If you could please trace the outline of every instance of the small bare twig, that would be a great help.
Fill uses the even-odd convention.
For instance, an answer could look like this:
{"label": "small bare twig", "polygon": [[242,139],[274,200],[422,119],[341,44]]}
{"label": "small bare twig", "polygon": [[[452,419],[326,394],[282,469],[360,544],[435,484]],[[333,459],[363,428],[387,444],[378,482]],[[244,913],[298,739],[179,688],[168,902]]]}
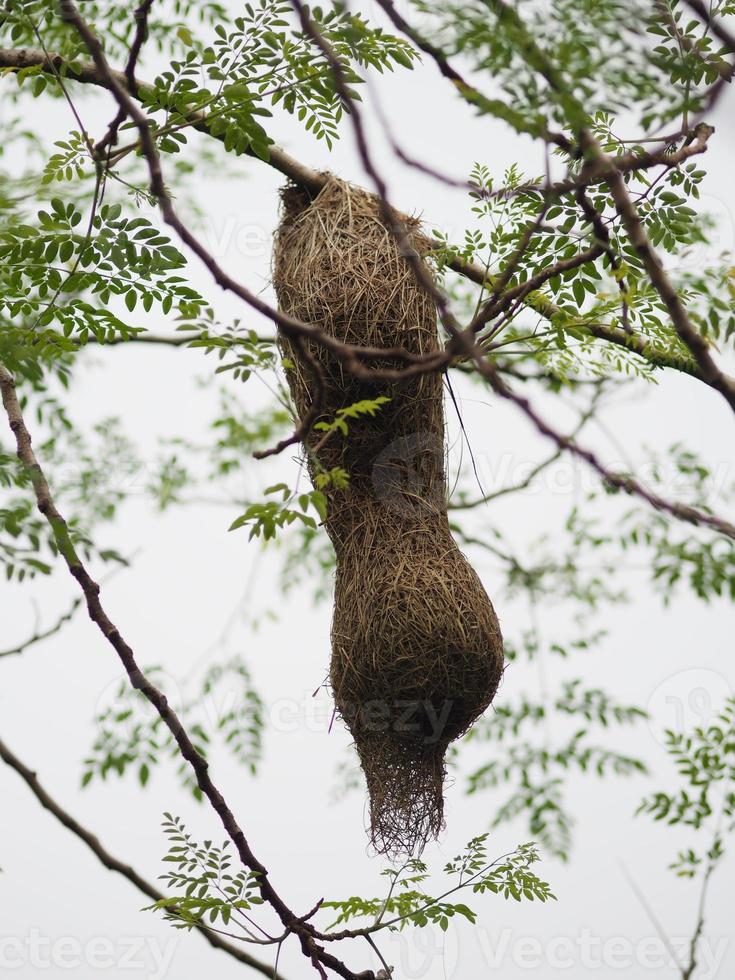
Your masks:
{"label": "small bare twig", "polygon": [[58,619],[53,625],[43,630],[35,629],[32,635],[22,642],[13,647],[0,651],[0,658],[21,654],[30,647],[54,635],[60,631],[66,623],[70,621],[81,604],[81,598],[76,598],[72,603],[69,609],[62,615]]}

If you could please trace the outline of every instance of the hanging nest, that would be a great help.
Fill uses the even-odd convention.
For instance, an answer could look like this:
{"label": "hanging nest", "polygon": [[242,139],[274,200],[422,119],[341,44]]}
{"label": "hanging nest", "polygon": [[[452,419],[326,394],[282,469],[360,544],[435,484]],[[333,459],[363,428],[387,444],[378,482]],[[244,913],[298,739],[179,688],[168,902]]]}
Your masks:
{"label": "hanging nest", "polygon": [[[447,517],[442,377],[434,372],[394,384],[367,381],[346,373],[335,355],[312,343],[307,350],[319,362],[324,382],[320,416],[331,422],[339,409],[382,395],[391,398],[374,417],[352,421],[347,438],[311,430],[306,438],[307,463],[312,477],[339,466],[349,474],[348,489],[327,488],[328,509],[325,526],[335,549],[337,566],[330,677],[337,707],[353,736],[370,795],[371,842],[381,854],[415,854],[442,829],[446,749],[450,742],[462,735],[492,702],[503,670],[502,638],[493,607],[480,581],[451,536]],[[435,303],[418,284],[370,194],[332,178],[313,200],[300,188],[284,190],[282,217],[275,244],[274,281],[281,310],[347,343],[428,354],[439,350]],[[279,342],[292,395],[301,418],[310,410],[315,393],[314,370],[302,352],[283,335]],[[418,221],[401,216],[419,255],[425,247]],[[401,367],[388,358],[376,366]]]}

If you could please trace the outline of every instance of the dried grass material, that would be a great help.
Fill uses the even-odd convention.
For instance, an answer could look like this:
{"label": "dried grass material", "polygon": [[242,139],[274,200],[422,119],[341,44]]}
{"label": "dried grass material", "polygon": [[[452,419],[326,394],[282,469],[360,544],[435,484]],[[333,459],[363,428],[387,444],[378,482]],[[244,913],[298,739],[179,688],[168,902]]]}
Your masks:
{"label": "dried grass material", "polygon": [[[339,465],[351,475],[348,490],[328,492],[328,512],[325,526],[336,550],[337,568],[330,676],[337,707],[353,735],[370,794],[371,840],[382,853],[417,853],[443,826],[444,757],[449,743],[463,734],[492,701],[502,673],[502,639],[493,607],[477,576],[453,540],[447,521],[442,380],[436,373],[393,385],[368,383],[345,374],[335,356],[313,345],[309,351],[321,364],[326,381],[322,413],[330,421],[338,409],[381,394],[392,398],[376,417],[352,422],[347,439],[334,435],[314,454],[321,432],[311,432],[307,438],[308,465],[312,475]],[[275,249],[274,280],[281,309],[347,342],[426,353],[439,349],[435,304],[419,286],[380,215],[373,196],[332,179],[313,201],[296,188],[287,190]],[[294,365],[286,372],[297,409],[302,416],[311,406],[314,384],[308,365],[285,337],[280,340],[282,353]],[[419,232],[418,221],[405,219],[411,231]]]}

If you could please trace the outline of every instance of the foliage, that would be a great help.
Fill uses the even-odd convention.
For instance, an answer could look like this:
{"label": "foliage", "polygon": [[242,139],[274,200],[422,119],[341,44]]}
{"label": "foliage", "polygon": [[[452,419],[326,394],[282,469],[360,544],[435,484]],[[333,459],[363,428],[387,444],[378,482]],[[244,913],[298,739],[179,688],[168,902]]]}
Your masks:
{"label": "foliage", "polygon": [[[582,121],[588,121],[598,112],[621,114],[632,106],[642,129],[647,130],[677,118],[686,107],[694,113],[705,104],[709,88],[717,78],[717,64],[724,60],[727,50],[694,19],[688,18],[683,5],[673,0],[641,7],[637,0],[608,0],[603,4],[588,0],[551,0],[547,3],[525,0],[519,6],[523,26],[502,11],[505,5],[477,0],[461,4],[441,4],[433,0],[421,0],[415,5],[425,13],[425,28],[451,50],[460,52],[496,82],[505,97],[496,103],[479,103],[478,111],[491,111],[518,128],[521,120],[526,120],[526,130],[538,136],[558,125],[567,126],[580,105],[584,106]],[[562,81],[560,92],[539,69],[542,62],[530,52],[525,42],[527,36],[543,40],[543,51],[553,53],[554,76]],[[722,0],[712,5],[713,16],[722,13],[728,4]],[[661,7],[668,8],[678,28],[661,16]],[[680,31],[692,42],[693,51],[681,44]]]}
{"label": "foliage", "polygon": [[[478,896],[489,892],[508,899],[545,902],[556,899],[547,883],[540,879],[532,868],[540,859],[534,844],[520,845],[516,850],[493,861],[488,860],[486,843],[488,834],[470,840],[463,852],[447,863],[443,870],[445,890],[436,898],[424,891],[424,885],[431,877],[423,860],[411,859],[398,868],[388,868],[382,872],[390,885],[384,898],[366,899],[354,896],[344,901],[322,900],[317,908],[339,913],[328,929],[332,930],[356,919],[372,919],[371,925],[357,927],[357,934],[373,934],[385,929],[392,932],[435,925],[446,932],[451,918],[459,916],[476,923],[476,913],[464,903],[446,901],[464,889]],[[219,848],[210,841],[199,844],[193,839],[180,819],[165,813],[163,827],[170,846],[163,860],[177,867],[161,877],[173,892],[147,908],[162,911],[180,928],[191,928],[206,916],[213,923],[218,921],[237,930],[242,941],[256,941],[253,930],[263,931],[246,913],[263,902],[257,893],[258,879],[256,874],[232,870],[231,841],[226,840]]]}
{"label": "foliage", "polygon": [[372,417],[379,411],[381,406],[391,400],[385,396],[380,396],[370,400],[362,400],[339,410],[332,422],[320,421],[314,424],[314,429],[329,434],[338,432],[344,436],[349,434],[349,420],[355,420],[365,416]]}
{"label": "foliage", "polygon": [[535,844],[520,845],[515,851],[492,862],[488,860],[486,842],[489,834],[483,834],[470,841],[464,851],[446,864],[443,871],[448,878],[446,890],[437,898],[429,895],[421,888],[430,877],[425,862],[412,858],[399,868],[389,868],[381,872],[390,882],[387,897],[367,900],[356,897],[343,901],[324,901],[321,906],[339,912],[330,929],[362,917],[372,919],[373,923],[368,932],[383,928],[398,932],[409,926],[421,928],[435,923],[443,931],[447,930],[450,919],[457,915],[475,923],[477,914],[465,904],[444,901],[465,888],[475,894],[493,893],[508,899],[546,902],[555,898],[548,885],[530,869],[540,858]]}
{"label": "foliage", "polygon": [[677,771],[680,785],[674,789],[655,791],[642,800],[636,813],[648,815],[660,825],[679,826],[696,835],[700,844],[679,850],[669,869],[680,879],[698,881],[699,893],[697,917],[688,952],[688,961],[675,963],[683,977],[691,976],[696,966],[705,926],[710,879],[726,857],[728,838],[735,830],[735,699],[729,697],[717,717],[705,727],[698,727],[690,732],[668,730],[665,734],[667,752]]}
{"label": "foliage", "polygon": [[[65,502],[69,515],[67,520],[73,545],[85,556],[120,565],[128,560],[115,548],[96,545],[91,535],[102,525],[115,519],[120,505],[126,496],[126,479],[139,467],[135,449],[120,431],[117,420],[107,419],[95,424],[89,437],[85,437],[75,428],[62,403],[52,395],[39,393],[29,402],[38,424],[46,427],[47,437],[39,442],[39,450],[47,459],[50,471],[56,475],[55,488],[59,500]],[[6,579],[21,582],[26,578],[49,574],[58,550],[47,523],[38,513],[32,491],[30,474],[20,465],[15,457],[0,451],[0,485],[5,491],[0,510],[0,560]]]}
{"label": "foliage", "polygon": [[[344,111],[333,85],[332,76],[307,36],[293,28],[291,4],[262,0],[257,5],[245,4],[243,17],[236,17],[230,29],[217,23],[212,43],[202,47],[192,42],[183,60],[172,60],[170,69],[160,75],[144,97],[147,109],[165,112],[165,124],[160,128],[162,151],[178,152],[187,139],[183,131],[193,113],[205,113],[208,132],[224,141],[225,148],[239,154],[248,151],[268,159],[270,138],[257,119],[273,115],[268,106],[278,106],[304,123],[306,130],[332,147]],[[324,11],[317,7],[311,13],[325,38],[331,43],[352,86],[363,81],[351,64],[380,71],[392,70],[395,65],[411,68],[415,55],[412,48],[400,39],[370,28],[360,16],[333,9]]]}
{"label": "foliage", "polygon": [[247,920],[245,912],[262,903],[262,899],[257,893],[257,877],[254,873],[232,869],[233,858],[230,852],[231,841],[226,840],[220,848],[207,841],[200,845],[194,841],[179,818],[166,812],[162,826],[169,843],[169,850],[163,860],[176,865],[176,869],[160,877],[171,888],[182,893],[156,901],[145,910],[164,910],[165,916],[178,928],[190,929],[204,919],[212,924],[220,920],[223,926],[228,926],[232,918],[236,924],[239,917]]}
{"label": "foliage", "polygon": [[[147,670],[164,689],[174,686],[168,693],[181,717],[185,719],[199,752],[207,757],[213,744],[222,744],[243,768],[255,776],[262,758],[264,726],[263,702],[253,686],[250,671],[239,656],[222,663],[213,663],[206,670],[195,695],[190,697],[157,667]],[[162,724],[160,716],[151,714],[143,697],[123,681],[118,686],[110,703],[102,708],[95,717],[96,735],[89,755],[85,758],[82,785],[86,786],[95,779],[107,780],[108,775],[124,776],[128,770],[136,773],[139,785],[146,786],[154,769],[169,757],[177,763],[177,772],[182,784],[200,801],[201,794],[185,761],[181,760],[172,737]]]}
{"label": "foliage", "polygon": [[266,494],[280,494],[282,500],[251,504],[230,526],[231,531],[250,525],[249,539],[262,536],[264,540],[275,538],[278,530],[297,521],[312,529],[317,526],[315,518],[306,512],[311,506],[322,521],[326,513],[326,498],[320,490],[311,490],[298,495],[298,510],[288,506],[294,495],[287,484],[280,483],[266,489]]}
{"label": "foliage", "polygon": [[82,228],[83,215],[75,205],[53,197],[49,209],[37,211],[37,224],[15,223],[0,230],[0,315],[28,324],[17,332],[20,343],[32,336],[34,346],[63,344],[71,336],[79,343],[86,343],[91,337],[100,343],[133,336],[137,331],[108,308],[113,296],[120,299],[129,313],[133,313],[139,302],[145,312],[150,312],[155,301],[168,314],[175,301],[180,310],[194,310],[202,303],[198,295],[178,273],[186,263],[181,253],[143,217],[121,218],[121,205],[104,205],[90,216],[86,230]]}
{"label": "foliage", "polygon": [[724,838],[735,829],[735,699],[729,698],[714,721],[705,728],[697,727],[690,733],[667,730],[666,735],[666,748],[684,785],[674,792],[657,791],[645,797],[638,809],[638,813],[643,813],[670,826],[682,824],[696,831],[708,831],[714,838],[705,854],[698,854],[690,849],[679,854],[676,862],[672,866],[680,877],[693,877],[706,861],[718,862],[724,854]]}
{"label": "foliage", "polygon": [[[183,322],[178,325],[177,330],[185,334],[187,346],[194,349],[201,349],[205,355],[214,354],[217,360],[226,362],[218,365],[214,374],[232,373],[233,380],[247,381],[253,373],[274,371],[275,363],[274,343],[269,339],[260,337],[255,330],[244,328],[239,320],[235,320],[231,327],[226,327],[217,321],[214,312],[211,308],[206,308],[194,320],[182,315]],[[235,360],[228,360],[231,355]]]}

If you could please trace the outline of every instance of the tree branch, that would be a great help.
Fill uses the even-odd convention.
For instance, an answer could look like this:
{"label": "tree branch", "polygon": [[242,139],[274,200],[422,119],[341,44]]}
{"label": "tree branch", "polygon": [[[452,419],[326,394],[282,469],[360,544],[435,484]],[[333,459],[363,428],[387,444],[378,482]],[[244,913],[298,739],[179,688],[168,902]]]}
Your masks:
{"label": "tree branch", "polygon": [[730,538],[735,540],[735,525],[723,519],[693,507],[666,499],[645,487],[633,477],[609,471],[593,452],[579,445],[572,439],[559,433],[537,413],[528,399],[513,392],[498,374],[490,362],[476,357],[475,362],[479,371],[489,382],[496,394],[516,405],[529,419],[540,433],[554,442],[560,449],[564,449],[585,462],[602,478],[603,483],[610,487],[641,498],[655,509],[666,513],[678,519],[697,526],[707,526]]}
{"label": "tree branch", "polygon": [[13,647],[0,651],[0,658],[21,654],[30,647],[59,632],[66,623],[70,621],[81,604],[82,598],[76,598],[72,603],[69,609],[51,626],[44,630],[35,629],[32,635],[27,639],[21,643]]}
{"label": "tree branch", "polygon": [[[525,478],[516,483],[504,486],[495,491],[473,500],[453,502],[448,502],[448,510],[462,510],[473,509],[505,496],[528,488],[537,475],[552,465],[563,455],[563,447],[557,446],[556,450],[550,455],[535,465],[528,473]],[[593,396],[590,404],[580,415],[577,423],[567,438],[571,440],[575,439],[595,413],[602,394],[602,388],[598,387]]]}
{"label": "tree branch", "polygon": [[[708,342],[695,328],[678,293],[666,273],[660,258],[650,242],[643,223],[629,194],[624,179],[624,158],[615,158],[605,153],[588,128],[586,111],[573,93],[569,91],[561,74],[527,29],[517,10],[504,0],[483,0],[502,23],[515,34],[523,46],[529,65],[545,78],[573,128],[579,135],[580,147],[586,159],[580,176],[592,173],[608,184],[618,213],[632,244],[639,256],[652,284],[661,297],[679,337],[691,352],[708,384],[720,392],[735,413],[735,379],[720,370],[711,355]],[[701,122],[695,129],[693,140],[671,157],[678,157],[699,143],[699,152],[703,152],[714,129]],[[638,158],[656,158],[666,150],[651,154],[641,154]]]}
{"label": "tree branch", "polygon": [[551,132],[543,128],[539,131],[539,126],[530,124],[524,115],[514,110],[501,100],[489,98],[468,82],[449,61],[444,52],[412,27],[399,12],[391,0],[376,0],[394,26],[403,33],[423,52],[432,58],[443,77],[452,83],[462,98],[481,112],[503,119],[519,130],[534,136],[541,135],[547,142],[551,142],[568,151],[572,149],[570,142],[562,133]]}
{"label": "tree branch", "polygon": [[[18,70],[35,67],[48,74],[111,90],[110,83],[95,64],[75,61],[73,65],[57,54],[31,48],[15,49],[1,48],[0,53],[0,69]],[[632,349],[646,360],[658,367],[681,371],[708,383],[707,379],[680,358],[655,349],[643,339],[629,341],[612,327],[585,324],[581,326],[597,338]],[[280,147],[271,145],[268,164],[315,196],[327,184],[330,174],[316,171],[292,157]],[[667,155],[662,151],[656,154],[626,154],[616,160],[620,170],[643,169],[659,163],[673,165],[704,149],[703,143],[696,141],[682,149],[686,157]],[[453,271],[476,284],[492,288],[494,278],[481,266],[454,255],[447,264]],[[523,298],[526,305],[547,319],[560,309],[540,294],[531,294]],[[140,101],[154,93],[154,87],[146,82],[137,81],[131,94]],[[191,113],[190,121],[194,129],[212,137],[203,113]],[[585,186],[584,181],[575,180],[553,185],[555,192],[573,191]],[[124,72],[108,69],[109,75],[127,92],[128,81]],[[358,360],[352,360],[348,366],[363,378],[366,374]],[[223,273],[214,277],[223,288],[232,289],[227,276]],[[427,237],[423,240],[431,250],[442,244]],[[386,351],[375,352],[375,359],[386,356]],[[140,342],[163,342],[141,338]],[[371,356],[371,352],[360,352],[360,356]],[[399,380],[397,375],[384,380]],[[433,365],[435,371],[443,365]],[[177,341],[166,341],[173,345]]]}
{"label": "tree branch", "polygon": [[[61,0],[62,10],[83,38],[93,58],[97,74],[138,128],[142,151],[148,163],[151,181],[151,192],[158,201],[165,221],[175,229],[181,238],[203,261],[219,284],[232,291],[276,323],[288,337],[303,336],[332,349],[349,371],[357,376],[400,380],[445,367],[452,351],[422,358],[403,353],[408,367],[402,370],[367,371],[359,361],[359,356],[391,357],[402,352],[351,348],[311,327],[275,311],[226,274],[178,218],[164,184],[160,161],[148,118],[135,104],[126,88],[126,79],[117,77],[107,64],[101,45],[82,19],[71,0]],[[416,255],[409,251],[407,258],[415,266],[418,281],[437,301],[443,319],[452,336],[453,351],[468,356],[498,395],[515,403],[531,420],[538,431],[592,466],[608,485],[639,496],[652,506],[688,522],[711,527],[735,539],[735,527],[727,522],[686,505],[670,502],[648,490],[631,477],[609,472],[591,451],[584,449],[566,437],[559,434],[538,415],[527,400],[515,394],[502,379],[494,365],[485,359],[470,330],[461,330],[445,305],[446,299],[427,275]],[[381,207],[387,216],[389,226],[400,242],[402,231],[400,219],[393,215],[385,197],[385,187],[371,160],[359,114],[352,103],[338,59],[311,20],[299,0],[292,0],[305,30],[320,48],[333,70],[336,86],[347,109],[351,110],[351,117],[363,163],[374,182]],[[544,72],[555,86],[559,87],[556,70],[545,63],[543,54],[531,40],[526,46],[534,58],[534,65]],[[515,20],[519,29],[523,26],[517,15],[499,0],[488,0],[488,5]],[[563,106],[582,113],[572,96],[563,95]],[[488,275],[481,273],[483,284]],[[531,292],[529,299],[539,294]]]}
{"label": "tree branch", "polygon": [[313,386],[311,404],[302,418],[297,421],[294,431],[271,448],[253,453],[254,458],[261,460],[280,453],[290,446],[305,440],[314,424],[318,419],[323,407],[325,386],[325,378],[323,369],[319,361],[299,337],[295,339],[294,345],[299,355],[305,363],[312,377]]}
{"label": "tree branch", "polygon": [[[108,851],[94,834],[82,825],[58,803],[50,795],[41,784],[36,774],[17,757],[0,738],[0,758],[22,778],[41,805],[48,811],[65,827],[85,844],[105,868],[122,876],[141,892],[155,902],[165,897],[156,887],[141,876],[133,867],[117,858]],[[198,924],[193,927],[213,946],[273,980],[283,980],[282,975],[274,973],[273,967],[269,964],[261,962],[246,951],[222,939],[203,924]]]}
{"label": "tree branch", "polygon": [[304,32],[322,53],[331,70],[336,90],[352,124],[357,148],[363,168],[373,182],[380,213],[384,223],[391,233],[404,259],[410,267],[420,288],[433,300],[442,323],[453,340],[462,329],[449,307],[447,296],[439,287],[414,246],[405,223],[389,202],[386,185],[372,158],[360,109],[351,95],[345,71],[334,49],[311,17],[308,7],[299,0],[290,0],[298,16]]}
{"label": "tree branch", "polygon": [[[110,90],[110,82],[94,63],[76,61],[72,65],[61,56],[52,52],[47,55],[42,50],[29,48],[17,49],[2,48],[0,52],[0,68],[20,70],[27,68],[38,67],[45,73],[56,76],[57,72],[64,78]],[[285,176],[316,195],[325,185],[329,177],[302,164],[279,147],[271,145],[269,164]],[[135,89],[129,92],[138,102],[154,94],[154,86],[143,81],[136,81]],[[195,112],[188,117],[194,129],[212,136],[206,124],[206,115]],[[128,81],[123,71],[109,69],[109,73],[119,86],[128,91]],[[215,136],[219,141],[225,138]]]}
{"label": "tree branch", "polygon": [[[451,335],[447,350],[467,356],[499,396],[512,402],[529,418],[540,433],[555,442],[559,449],[566,450],[583,460],[599,474],[606,485],[640,497],[653,507],[692,524],[711,527],[735,540],[735,525],[690,506],[667,500],[644,486],[631,476],[610,472],[592,451],[577,445],[574,440],[559,433],[538,414],[527,399],[514,393],[500,375],[493,363],[485,357],[473,330],[473,323],[461,330],[454,317],[445,309],[446,298],[427,274],[418,257],[410,263],[418,283],[436,301],[441,318]],[[350,114],[359,154],[364,167],[374,183],[379,204],[386,223],[399,244],[405,243],[405,230],[401,223],[392,220],[391,208],[386,198],[386,186],[374,163],[368,147],[359,108],[351,97],[342,68],[333,50],[310,17],[301,0],[290,0],[299,15],[303,29],[319,47],[332,68],[337,91]],[[508,19],[521,36],[533,64],[548,80],[558,93],[560,102],[566,110],[581,119],[585,112],[573,96],[560,89],[558,73],[532,39],[527,38],[519,15],[502,0],[484,0],[489,7]],[[586,139],[586,131],[582,127],[581,138]],[[593,158],[596,163],[599,159],[600,151]]]}
{"label": "tree branch", "polygon": [[[136,28],[124,73],[128,89],[132,91],[136,89],[135,71],[139,57],[148,35],[148,17],[153,4],[154,0],[143,0],[134,12]],[[117,142],[119,128],[126,116],[125,111],[121,107],[110,125],[106,135],[97,146],[96,151],[100,157],[106,148],[111,149]]]}
{"label": "tree branch", "polygon": [[[51,527],[58,550],[85,596],[89,617],[118,655],[133,688],[141,692],[154,708],[172,735],[182,756],[193,770],[198,786],[219,818],[226,832],[234,844],[242,864],[254,874],[261,897],[274,911],[287,931],[296,934],[304,954],[312,961],[328,967],[346,980],[355,980],[355,974],[341,961],[315,942],[313,925],[303,921],[289,908],[270,881],[268,870],[256,857],[227,802],[209,774],[209,764],[196,748],[182,723],[165,696],[140,669],[132,649],[107,614],[100,599],[100,587],[90,576],[74,547],[65,521],[56,506],[43,470],[34,453],[30,434],[25,424],[16,393],[14,377],[0,363],[0,393],[11,430],[15,438],[18,458],[28,471],[39,510]],[[62,0],[63,7],[73,16],[77,16],[75,6]]]}
{"label": "tree branch", "polygon": [[[345,344],[316,327],[290,317],[273,307],[228,275],[178,217],[165,185],[159,157],[148,117],[136,104],[128,89],[128,83],[124,73],[111,69],[95,36],[87,29],[89,41],[88,48],[93,56],[93,65],[80,65],[73,68],[57,56],[27,49],[16,51],[0,50],[0,68],[9,61],[12,67],[27,67],[32,63],[52,73],[64,70],[69,78],[100,86],[111,92],[118,104],[134,122],[139,131],[142,152],[148,164],[151,181],[151,193],[158,201],[164,221],[174,229],[182,240],[202,261],[220,286],[232,292],[278,326],[288,338],[302,337],[328,349],[358,378],[377,380],[378,375],[364,367],[363,360],[383,360],[387,358],[415,366],[419,372],[438,369],[449,362],[449,356],[441,353],[427,357],[410,353],[401,348],[390,350]],[[274,166],[292,179],[318,192],[331,177],[327,174],[318,175],[296,163],[283,152],[274,147],[270,158]],[[380,377],[386,380],[401,380],[403,371],[381,371]],[[134,98],[140,98],[146,88],[152,93],[152,87],[139,84]],[[194,126],[208,132],[201,116],[202,122]],[[313,178],[318,178],[318,188],[314,188]],[[62,3],[62,10],[69,10],[68,5]]]}

